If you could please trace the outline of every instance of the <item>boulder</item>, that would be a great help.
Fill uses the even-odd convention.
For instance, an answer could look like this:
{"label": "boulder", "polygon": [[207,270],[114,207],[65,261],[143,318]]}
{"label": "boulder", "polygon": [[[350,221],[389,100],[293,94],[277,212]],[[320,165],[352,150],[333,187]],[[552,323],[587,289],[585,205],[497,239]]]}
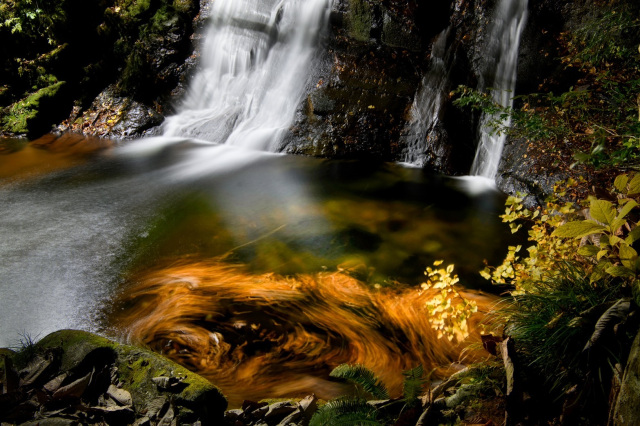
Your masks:
{"label": "boulder", "polygon": [[[69,330],[61,330],[47,336],[30,348],[34,355],[27,360],[21,360],[21,354],[3,352],[3,362],[0,366],[3,371],[3,393],[0,397],[0,421],[19,423],[33,421],[49,424],[70,421],[84,423],[105,422],[109,424],[189,423],[218,424],[222,421],[227,404],[226,399],[219,389],[206,380],[165,358],[148,350],[120,344],[88,332]],[[17,388],[12,389],[7,378],[11,376],[12,363],[27,363],[18,373],[20,381]],[[158,386],[159,378],[164,378],[165,386]]]}

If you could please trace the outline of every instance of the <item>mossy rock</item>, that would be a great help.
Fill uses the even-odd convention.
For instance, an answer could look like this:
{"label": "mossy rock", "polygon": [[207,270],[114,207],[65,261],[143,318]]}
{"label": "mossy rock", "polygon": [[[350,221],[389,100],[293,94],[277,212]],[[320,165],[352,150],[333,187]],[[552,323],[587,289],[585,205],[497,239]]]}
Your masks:
{"label": "mossy rock", "polygon": [[368,41],[370,37],[370,33],[374,20],[373,9],[367,0],[349,0],[349,11],[346,17],[346,28],[351,38],[360,41]]}
{"label": "mossy rock", "polygon": [[4,112],[2,117],[0,130],[7,133],[20,134],[32,133],[40,130],[43,121],[49,121],[44,117],[61,96],[65,82],[57,82],[34,92],[23,99],[9,106]]}
{"label": "mossy rock", "polygon": [[[61,330],[48,335],[36,344],[36,351],[61,350],[60,370],[64,372],[80,369],[87,358],[94,359],[98,357],[114,363],[118,370],[118,376],[123,388],[130,392],[136,412],[142,413],[153,401],[164,397],[169,399],[188,417],[197,418],[204,422],[212,422],[221,421],[227,406],[227,401],[221,391],[207,380],[162,356],[148,350],[115,342],[88,332],[72,330]],[[158,377],[180,378],[180,385],[171,390],[163,389],[151,380]]]}

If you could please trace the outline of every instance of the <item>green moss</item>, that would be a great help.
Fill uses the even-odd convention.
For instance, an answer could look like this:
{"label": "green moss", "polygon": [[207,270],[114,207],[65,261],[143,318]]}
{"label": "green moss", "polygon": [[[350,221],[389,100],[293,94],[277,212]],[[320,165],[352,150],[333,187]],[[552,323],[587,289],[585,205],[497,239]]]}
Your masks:
{"label": "green moss", "polygon": [[131,393],[135,406],[142,407],[143,403],[162,393],[152,381],[153,377],[167,376],[184,378],[183,382],[186,386],[179,392],[172,392],[173,397],[191,409],[199,410],[203,409],[209,413],[222,413],[226,408],[227,404],[226,399],[218,388],[202,377],[164,357],[146,349],[118,343],[91,333],[73,330],[61,330],[48,335],[36,344],[36,350],[55,349],[62,349],[61,370],[66,371],[73,369],[90,353],[96,350],[111,350],[115,355],[118,369],[119,379],[123,383],[123,387]]}
{"label": "green moss", "polygon": [[31,124],[37,117],[40,111],[40,106],[42,101],[47,98],[54,98],[66,82],[58,82],[37,91],[8,107],[3,116],[1,122],[1,131],[18,134],[29,132]]}
{"label": "green moss", "polygon": [[187,14],[191,12],[194,8],[196,3],[192,0],[174,0],[173,2],[173,6],[176,11],[183,14]]}
{"label": "green moss", "polygon": [[150,9],[151,5],[151,0],[122,0],[117,3],[116,8],[121,17],[125,20],[136,20],[140,18],[146,12]]}
{"label": "green moss", "polygon": [[153,16],[150,21],[149,31],[152,33],[161,33],[169,27],[171,27],[177,24],[179,20],[179,15],[175,9],[171,6],[164,6],[159,8]]}
{"label": "green moss", "polygon": [[350,9],[347,18],[347,29],[351,38],[360,41],[368,41],[370,37],[370,32],[373,22],[373,13],[372,8],[367,0],[350,0]]}

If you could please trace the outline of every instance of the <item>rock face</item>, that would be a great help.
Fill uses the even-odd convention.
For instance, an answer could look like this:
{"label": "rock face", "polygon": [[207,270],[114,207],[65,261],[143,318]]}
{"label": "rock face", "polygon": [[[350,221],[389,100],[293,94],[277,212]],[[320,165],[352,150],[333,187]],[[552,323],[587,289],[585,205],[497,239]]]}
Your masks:
{"label": "rock face", "polygon": [[[429,3],[367,0],[342,0],[334,2],[331,23],[331,34],[322,64],[306,99],[300,107],[291,133],[281,148],[284,152],[328,157],[369,157],[386,161],[403,161],[409,145],[417,146],[421,159],[420,166],[451,175],[468,174],[474,156],[479,115],[452,107],[448,92],[460,85],[476,87],[479,82],[490,77],[486,75],[490,60],[485,54],[487,30],[496,1],[492,0],[459,1],[443,0]],[[407,125],[412,119],[412,104],[423,83],[423,76],[432,71],[432,49],[437,36],[446,28],[446,84],[440,89],[447,92],[438,106],[440,120],[426,134],[412,135]]]}
{"label": "rock face", "polygon": [[[38,136],[51,130],[52,125],[65,121],[58,130],[121,138],[139,136],[163,114],[171,110],[172,94],[180,93],[180,87],[194,62],[188,58],[193,53],[191,36],[199,23],[197,18],[200,6],[197,0],[103,0],[95,2],[83,2],[79,0],[64,0],[40,7],[29,1],[19,0],[0,7],[0,20],[13,23],[8,27],[0,27],[0,36],[6,41],[0,49],[1,56],[15,59],[6,62],[0,69],[0,134]],[[112,98],[112,102],[104,103],[104,98]]]}
{"label": "rock face", "polygon": [[221,424],[227,404],[226,399],[217,388],[201,377],[166,359],[149,351],[117,343],[86,332],[67,330],[62,330],[49,335],[33,346],[28,346],[19,353],[0,350],[0,379],[2,386],[0,397],[0,422],[31,424],[84,424],[91,423],[124,424]]}
{"label": "rock face", "polygon": [[345,158],[354,157],[393,160],[399,157],[402,148],[398,142],[406,120],[406,116],[421,77],[431,38],[447,25],[450,5],[448,0],[432,2],[428,5],[413,1],[341,0],[333,3],[331,14],[331,34],[313,87],[309,88],[308,96],[300,107],[291,133],[281,148],[284,152],[319,156]]}

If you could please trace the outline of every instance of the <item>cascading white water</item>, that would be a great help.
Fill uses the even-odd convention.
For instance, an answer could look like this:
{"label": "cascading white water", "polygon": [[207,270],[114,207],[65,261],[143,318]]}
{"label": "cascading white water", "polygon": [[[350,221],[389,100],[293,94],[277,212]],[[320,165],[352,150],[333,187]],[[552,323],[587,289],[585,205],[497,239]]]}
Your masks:
{"label": "cascading white water", "polygon": [[178,114],[167,119],[164,128],[164,135],[186,137],[218,143],[225,143],[260,150],[274,150],[292,122],[310,76],[320,37],[327,25],[330,0],[215,0],[213,4],[211,24],[203,51],[202,63],[190,87],[189,93]]}
{"label": "cascading white water", "polygon": [[[524,29],[527,16],[528,0],[501,0],[497,7],[490,33],[487,55],[496,59],[494,79],[491,85],[482,84],[479,90],[493,89],[493,100],[504,107],[510,108],[513,104],[513,94],[516,83],[518,54],[521,36]],[[471,175],[484,177],[492,180],[496,177],[506,136],[503,131],[499,134],[492,133],[486,124],[495,117],[485,116],[482,119],[480,139],[471,171]],[[501,123],[506,127],[510,126],[511,120],[509,116]]]}
{"label": "cascading white water", "polygon": [[447,42],[451,26],[439,34],[433,42],[428,72],[422,79],[420,88],[415,97],[410,112],[410,120],[406,129],[406,145],[403,162],[423,167],[425,159],[424,141],[434,129],[440,120],[440,114],[449,90],[449,51],[447,47]]}

